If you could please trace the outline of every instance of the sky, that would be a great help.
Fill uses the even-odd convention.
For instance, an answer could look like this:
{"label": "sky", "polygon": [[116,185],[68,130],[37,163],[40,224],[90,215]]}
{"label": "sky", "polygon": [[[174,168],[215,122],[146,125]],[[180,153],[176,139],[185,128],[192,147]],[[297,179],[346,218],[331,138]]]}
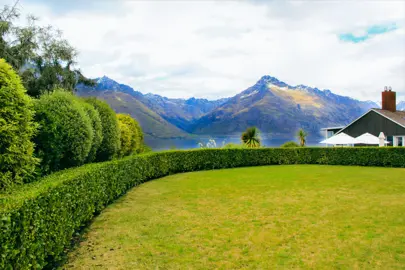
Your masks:
{"label": "sky", "polygon": [[[279,0],[221,1],[168,1],[72,0],[68,1],[38,0],[20,0],[19,7],[22,14],[32,14],[40,18],[39,24],[51,24],[63,31],[65,38],[79,50],[77,65],[87,77],[95,78],[105,75],[119,82],[124,83],[143,93],[149,92],[173,98],[186,98],[193,97],[213,99],[232,96],[255,84],[264,75],[271,75],[291,85],[302,84],[363,100],[379,101],[384,86],[391,86],[393,90],[398,92],[397,100],[405,100],[405,1],[376,0],[360,1],[327,1],[313,0],[288,2]],[[13,4],[12,0],[0,0],[1,4]]]}

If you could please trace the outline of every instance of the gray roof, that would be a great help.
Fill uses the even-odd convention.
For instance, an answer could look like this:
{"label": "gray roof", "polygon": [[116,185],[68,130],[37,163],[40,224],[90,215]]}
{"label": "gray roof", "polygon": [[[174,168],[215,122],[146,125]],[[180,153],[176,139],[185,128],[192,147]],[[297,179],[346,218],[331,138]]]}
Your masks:
{"label": "gray roof", "polygon": [[377,109],[371,109],[374,111],[380,114],[394,122],[404,127],[405,127],[405,111],[400,111],[392,112],[387,110]]}

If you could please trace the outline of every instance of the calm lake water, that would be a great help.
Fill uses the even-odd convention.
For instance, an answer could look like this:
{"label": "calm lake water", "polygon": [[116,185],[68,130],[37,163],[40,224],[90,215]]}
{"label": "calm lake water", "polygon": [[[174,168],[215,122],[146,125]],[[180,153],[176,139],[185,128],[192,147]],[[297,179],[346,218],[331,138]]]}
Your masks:
{"label": "calm lake water", "polygon": [[[240,137],[231,135],[229,136],[195,136],[188,138],[162,139],[149,137],[145,137],[146,144],[150,146],[153,150],[158,151],[172,149],[190,149],[199,148],[199,143],[201,142],[205,145],[210,139],[214,139],[216,141],[217,147],[219,147],[229,143],[233,143],[240,144]],[[269,147],[277,147],[288,141],[298,141],[294,138],[273,138],[262,136],[262,145]],[[315,138],[313,139],[308,139],[307,146],[319,146],[319,142],[323,138]]]}

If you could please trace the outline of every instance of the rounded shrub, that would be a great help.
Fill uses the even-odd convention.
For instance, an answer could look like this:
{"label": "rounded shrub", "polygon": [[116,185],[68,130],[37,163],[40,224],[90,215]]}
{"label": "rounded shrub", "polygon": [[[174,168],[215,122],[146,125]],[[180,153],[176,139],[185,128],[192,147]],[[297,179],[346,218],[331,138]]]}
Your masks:
{"label": "rounded shrub", "polygon": [[30,97],[27,95],[19,77],[9,64],[0,58],[0,190],[4,190],[15,184],[31,181],[38,160],[33,157],[34,145],[31,141],[36,129],[36,125],[33,121],[33,103]]}
{"label": "rounded shrub", "polygon": [[121,145],[119,153],[119,156],[122,157],[130,155],[133,151],[131,143],[132,143],[133,135],[133,134],[128,125],[120,121],[119,120],[120,137]]}
{"label": "rounded shrub", "polygon": [[90,104],[93,105],[98,112],[101,120],[103,136],[100,146],[96,154],[96,161],[105,161],[110,160],[117,156],[118,156],[120,147],[120,133],[117,116],[110,106],[105,102],[101,100],[92,97],[84,99]]}
{"label": "rounded shrub", "polygon": [[140,153],[143,148],[143,136],[142,131],[137,121],[127,114],[117,114],[117,117],[120,124],[121,136],[121,150],[120,152],[121,156],[125,156],[129,155],[133,153]]}
{"label": "rounded shrub", "polygon": [[89,117],[85,111],[80,100],[72,94],[62,90],[58,90],[50,94],[43,94],[35,103],[35,118],[39,125],[39,131],[35,138],[37,156],[42,159],[41,165],[42,173],[46,173],[84,164],[92,147],[93,132],[92,123]]}
{"label": "rounded shrub", "polygon": [[292,141],[288,141],[290,142],[287,142],[280,146],[283,148],[290,148],[299,147],[301,146],[296,143],[297,142]]}
{"label": "rounded shrub", "polygon": [[93,133],[92,143],[90,151],[87,158],[86,162],[92,162],[96,160],[96,155],[99,148],[101,144],[103,138],[102,125],[99,113],[98,112],[94,107],[94,106],[82,100],[82,105],[84,110],[90,119],[92,125]]}

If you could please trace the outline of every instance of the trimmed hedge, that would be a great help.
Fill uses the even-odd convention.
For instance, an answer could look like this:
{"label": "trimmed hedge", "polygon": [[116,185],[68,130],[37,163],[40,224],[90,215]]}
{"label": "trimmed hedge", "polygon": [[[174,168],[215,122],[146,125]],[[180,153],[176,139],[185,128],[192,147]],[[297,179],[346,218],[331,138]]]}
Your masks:
{"label": "trimmed hedge", "polygon": [[33,175],[35,168],[39,161],[33,155],[34,149],[34,145],[31,140],[36,130],[37,126],[33,121],[33,103],[30,97],[27,95],[19,77],[9,64],[4,61],[4,59],[0,59],[0,190],[5,190],[16,184],[21,184],[24,182],[28,182],[33,179]]}
{"label": "trimmed hedge", "polygon": [[85,101],[94,106],[94,108],[98,111],[101,121],[102,126],[103,138],[100,146],[96,154],[96,161],[107,161],[112,159],[118,156],[121,144],[120,139],[120,132],[118,124],[118,120],[116,115],[112,108],[104,101],[98,99],[94,97],[86,98],[85,97]]}
{"label": "trimmed hedge", "polygon": [[96,158],[96,154],[101,144],[103,138],[102,127],[100,116],[97,110],[90,104],[82,100],[82,104],[83,108],[90,120],[92,125],[93,133],[92,143],[89,154],[88,155],[86,161],[86,163],[90,163],[94,161]]}
{"label": "trimmed hedge", "polygon": [[84,109],[82,105],[83,102],[70,93],[60,89],[49,94],[45,94],[35,101],[35,119],[39,126],[38,132],[34,138],[34,143],[36,144],[35,153],[41,160],[41,170],[44,175],[48,173],[71,167],[83,165],[87,158],[91,148],[94,135],[91,121]]}
{"label": "trimmed hedge", "polygon": [[143,135],[142,130],[136,120],[132,118],[129,114],[117,114],[117,118],[119,122],[119,125],[121,133],[121,143],[120,156],[127,156],[134,153],[141,153],[141,148],[143,144]]}
{"label": "trimmed hedge", "polygon": [[182,172],[250,166],[285,164],[315,164],[405,167],[405,148],[262,148],[260,149],[211,149],[180,151],[172,151],[133,156],[118,160],[95,164],[90,164],[77,168],[56,173],[33,183],[22,186],[11,194],[0,195],[0,244],[0,269],[17,269],[40,268],[58,261],[65,248],[69,244],[75,232],[106,206],[125,193],[129,189],[146,181],[167,175]]}

